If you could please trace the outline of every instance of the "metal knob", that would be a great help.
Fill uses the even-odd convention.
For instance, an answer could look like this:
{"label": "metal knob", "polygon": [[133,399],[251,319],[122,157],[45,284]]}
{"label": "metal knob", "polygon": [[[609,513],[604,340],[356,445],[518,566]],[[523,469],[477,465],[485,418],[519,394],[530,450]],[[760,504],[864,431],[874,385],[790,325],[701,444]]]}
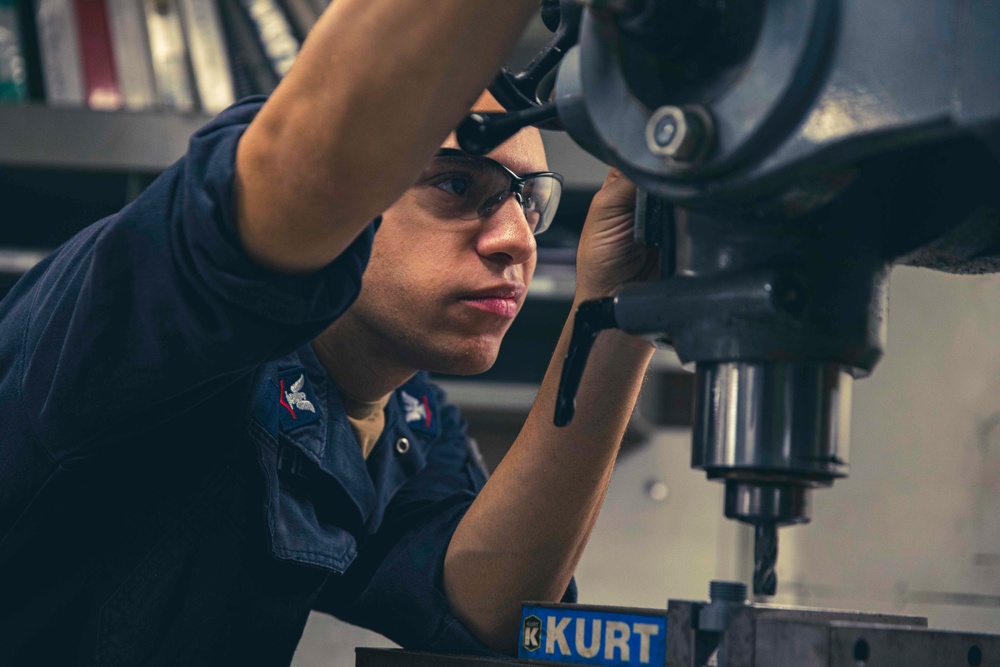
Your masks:
{"label": "metal knob", "polygon": [[711,147],[713,128],[711,117],[705,109],[699,106],[692,105],[683,107],[671,106],[661,106],[650,117],[646,127],[646,143],[652,154],[678,162],[693,163],[703,160]]}

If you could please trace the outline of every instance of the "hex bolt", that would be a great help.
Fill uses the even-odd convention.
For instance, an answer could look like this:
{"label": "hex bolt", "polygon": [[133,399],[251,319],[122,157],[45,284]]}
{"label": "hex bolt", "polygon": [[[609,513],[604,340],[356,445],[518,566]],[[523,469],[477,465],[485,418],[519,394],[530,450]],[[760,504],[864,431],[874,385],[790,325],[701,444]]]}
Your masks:
{"label": "hex bolt", "polygon": [[745,583],[738,582],[714,580],[710,582],[709,594],[711,602],[729,602],[742,604],[746,602],[748,589]]}
{"label": "hex bolt", "polygon": [[674,113],[666,113],[661,115],[653,126],[653,140],[658,148],[664,148],[668,147],[676,136],[681,122]]}
{"label": "hex bolt", "polygon": [[655,155],[680,162],[694,162],[706,154],[711,142],[711,118],[706,110],[698,106],[677,107],[668,105],[658,108],[651,116],[646,127],[646,138],[648,149]]}

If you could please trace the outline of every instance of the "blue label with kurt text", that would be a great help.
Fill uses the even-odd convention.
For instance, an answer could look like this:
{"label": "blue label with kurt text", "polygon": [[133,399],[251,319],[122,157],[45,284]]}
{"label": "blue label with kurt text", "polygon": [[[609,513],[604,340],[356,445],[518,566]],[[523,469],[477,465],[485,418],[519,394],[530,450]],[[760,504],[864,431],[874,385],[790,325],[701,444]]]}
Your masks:
{"label": "blue label with kurt text", "polygon": [[666,653],[666,611],[650,610],[649,614],[635,613],[637,610],[618,610],[574,605],[552,605],[538,606],[526,604],[522,608],[522,617],[518,656],[523,659],[588,665],[621,666],[664,666]]}

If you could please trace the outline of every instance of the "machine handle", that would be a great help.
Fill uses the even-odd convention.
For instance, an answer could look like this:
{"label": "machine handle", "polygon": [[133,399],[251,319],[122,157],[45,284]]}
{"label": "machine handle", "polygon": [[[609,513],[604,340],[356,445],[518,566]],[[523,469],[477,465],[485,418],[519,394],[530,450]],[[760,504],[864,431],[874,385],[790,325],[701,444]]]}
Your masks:
{"label": "machine handle", "polygon": [[574,320],[573,331],[563,366],[556,401],[554,424],[558,427],[564,427],[571,422],[575,413],[577,391],[593,344],[600,331],[618,327],[614,314],[615,296],[584,302],[577,308]]}
{"label": "machine handle", "polygon": [[[550,100],[556,71],[566,52],[576,44],[584,7],[575,0],[542,0],[540,10],[543,23],[554,35],[522,72],[515,72],[506,67],[502,68],[488,89],[507,111],[513,112],[532,108],[544,104]],[[546,125],[544,129],[562,129],[561,126]]]}
{"label": "machine handle", "polygon": [[456,138],[462,150],[473,155],[485,155],[522,129],[530,125],[544,123],[558,118],[558,111],[554,102],[516,112],[490,112],[472,113],[463,120],[456,129]]}

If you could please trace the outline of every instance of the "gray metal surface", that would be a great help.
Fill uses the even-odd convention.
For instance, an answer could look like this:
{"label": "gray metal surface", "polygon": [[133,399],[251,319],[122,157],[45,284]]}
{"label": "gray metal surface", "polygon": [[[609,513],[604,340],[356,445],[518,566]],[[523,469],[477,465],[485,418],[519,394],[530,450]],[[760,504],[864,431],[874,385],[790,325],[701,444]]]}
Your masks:
{"label": "gray metal surface", "polygon": [[[887,667],[901,665],[911,667],[980,666],[995,667],[1000,664],[1000,636],[989,636],[965,633],[938,631],[923,631],[905,628],[855,626],[850,624],[831,623],[829,633],[828,663],[822,663],[824,667],[857,667],[859,654],[869,656],[863,662],[868,667]],[[761,637],[759,628],[758,633],[759,642]]]}
{"label": "gray metal surface", "polygon": [[[703,602],[669,601],[666,667],[872,667],[995,667],[1000,664],[1000,636],[931,630],[926,627],[926,619],[919,617],[834,610],[803,609],[746,605],[731,610],[723,633],[704,630],[703,616],[708,606]],[[514,659],[426,653],[408,651],[358,648],[356,667],[507,667],[533,662]],[[715,643],[704,643],[702,634],[716,639]]]}
{"label": "gray metal surface", "polygon": [[[958,130],[996,122],[999,108],[995,62],[1000,36],[995,29],[1000,17],[1000,5],[993,2],[959,2],[955,0],[902,0],[892,3],[817,0],[765,2],[755,47],[739,68],[739,76],[722,77],[716,87],[704,86],[704,90],[664,89],[656,66],[620,68],[621,60],[628,60],[629,45],[593,11],[584,16],[576,62],[560,75],[556,90],[561,115],[575,139],[598,155],[616,155],[627,174],[652,191],[676,201],[756,189],[765,178],[777,177],[789,183],[803,180],[803,167],[823,169],[833,161],[845,164],[879,152],[885,144],[865,139],[906,133],[908,141],[927,141]],[[643,131],[655,107],[677,102],[705,104],[717,123],[718,150],[698,177],[714,178],[718,187],[706,188],[679,178],[672,168],[647,149]]]}
{"label": "gray metal surface", "polygon": [[[7,130],[0,145],[0,167],[62,169],[79,169],[91,171],[157,173],[165,169],[185,153],[191,135],[213,118],[203,113],[184,114],[166,111],[120,112],[101,112],[83,108],[56,108],[39,105],[0,104],[0,126]],[[606,175],[607,167],[577,146],[563,133],[545,132],[543,136],[550,166],[565,176],[567,190],[598,190]]]}
{"label": "gray metal surface", "polygon": [[698,655],[700,633],[701,624],[699,618],[706,606],[699,602],[671,601],[668,607],[668,642],[667,667],[701,667],[710,661],[720,667],[954,667],[1000,666],[1000,636],[928,629],[926,619],[919,617],[844,611],[746,605],[731,612],[727,628],[715,650]]}
{"label": "gray metal surface", "polygon": [[[846,476],[849,425],[851,377],[838,364],[814,362],[732,362],[698,365],[697,401],[692,451],[692,466],[706,471],[710,477],[728,479],[726,515],[746,522],[798,523],[809,519],[803,487],[829,484],[833,478]],[[782,484],[782,475],[792,479],[792,484]]]}
{"label": "gray metal surface", "polygon": [[182,114],[166,112],[99,112],[81,108],[55,108],[38,105],[0,105],[0,127],[5,128],[4,139],[0,144],[0,166],[153,173],[163,171],[186,151],[190,136],[212,118],[202,114]]}
{"label": "gray metal surface", "polygon": [[755,649],[752,662],[740,663],[757,667],[894,667],[963,667],[967,665],[983,665],[992,667],[1000,663],[1000,637],[912,628],[833,622],[826,624],[761,620],[756,625]]}
{"label": "gray metal surface", "polygon": [[847,439],[850,420],[849,401],[851,377],[835,364],[812,362],[738,362],[699,365],[698,371],[703,389],[710,397],[701,406],[706,411],[698,417],[700,441],[695,444],[693,464],[706,469],[735,469],[783,471],[837,477],[846,475]]}
{"label": "gray metal surface", "polygon": [[[822,644],[827,625],[841,623],[869,627],[894,626],[912,628],[926,628],[927,620],[921,617],[859,612],[846,610],[828,610],[756,605],[746,605],[730,611],[727,630],[716,657],[719,667],[802,667],[826,662],[810,663],[781,662],[773,664],[757,659],[757,651],[765,651],[765,660],[795,658],[814,650],[801,648],[800,643],[812,647]],[[699,616],[706,605],[701,602],[670,600],[668,604],[667,648],[666,667],[703,667],[695,660],[698,644],[696,631],[701,627]],[[768,642],[777,642],[774,648],[764,648]],[[762,638],[759,633],[764,626],[767,634]],[[700,657],[707,660],[709,653]]]}

